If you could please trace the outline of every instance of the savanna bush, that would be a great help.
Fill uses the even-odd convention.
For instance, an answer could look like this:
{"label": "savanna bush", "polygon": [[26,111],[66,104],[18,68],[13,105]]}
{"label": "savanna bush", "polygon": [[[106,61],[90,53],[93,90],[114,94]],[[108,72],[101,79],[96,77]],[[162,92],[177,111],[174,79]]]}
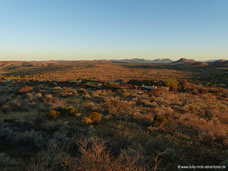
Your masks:
{"label": "savanna bush", "polygon": [[192,91],[192,94],[196,95],[200,94],[199,93],[198,89],[194,88]]}
{"label": "savanna bush", "polygon": [[157,89],[153,89],[148,92],[148,95],[153,96],[160,96],[163,91],[162,89],[158,88]]}
{"label": "savanna bush", "polygon": [[122,95],[122,97],[126,98],[127,97],[131,94],[128,94],[130,93],[124,92],[120,95]]}
{"label": "savanna bush", "polygon": [[[111,93],[113,92],[108,92],[112,90],[97,90],[96,93],[98,96],[99,97],[104,97]],[[96,96],[96,95],[95,94],[95,96]]]}
{"label": "savanna bush", "polygon": [[118,87],[120,85],[118,83],[112,82],[108,82],[107,85],[111,87]]}
{"label": "savanna bush", "polygon": [[60,114],[62,115],[75,116],[75,115],[77,112],[77,111],[74,107],[70,106],[70,107],[61,108],[60,110]]}
{"label": "savanna bush", "polygon": [[228,133],[228,129],[227,124],[222,123],[219,117],[218,117],[214,115],[209,119],[205,119],[195,114],[189,113],[182,115],[179,117],[179,121],[184,124],[187,125],[189,125],[195,128],[197,128],[198,131],[199,129],[199,135],[203,140],[205,137],[209,137],[213,140],[218,140],[222,142],[227,145],[228,145],[228,141],[227,137]]}
{"label": "savanna bush", "polygon": [[201,94],[203,94],[208,93],[208,89],[206,88],[201,88],[197,91]]}
{"label": "savanna bush", "polygon": [[18,90],[18,92],[23,93],[29,92],[29,91],[33,90],[33,87],[29,86],[24,86],[26,87],[22,87],[22,88]]}
{"label": "savanna bush", "polygon": [[154,113],[150,112],[143,114],[139,114],[135,116],[136,119],[144,123],[147,122],[145,123],[149,122],[149,123],[153,122],[154,118]]}
{"label": "savanna bush", "polygon": [[191,83],[186,80],[180,80],[179,82],[180,88],[185,89],[192,89],[196,86],[195,85]]}
{"label": "savanna bush", "polygon": [[89,117],[93,122],[98,123],[101,121],[102,117],[103,116],[99,113],[97,112],[93,112],[91,113],[90,113],[88,117]]}
{"label": "savanna bush", "polygon": [[153,122],[153,126],[159,126],[163,125],[169,121],[162,115],[155,115]]}
{"label": "savanna bush", "polygon": [[155,107],[154,111],[155,111],[156,114],[160,115],[164,115],[168,116],[174,112],[174,110],[170,107],[162,105],[161,106]]}
{"label": "savanna bush", "polygon": [[69,107],[68,110],[68,114],[70,115],[74,115],[78,112],[77,111],[74,107]]}
{"label": "savanna bush", "polygon": [[82,123],[86,125],[89,125],[93,123],[93,122],[89,117],[85,117],[82,119]]}
{"label": "savanna bush", "polygon": [[87,90],[83,88],[81,88],[77,91],[80,93],[82,93],[86,94],[87,92]]}
{"label": "savanna bush", "polygon": [[137,104],[142,105],[146,107],[156,107],[154,106],[158,104],[156,102],[156,104],[153,102],[151,102],[147,99],[141,99],[137,101]]}
{"label": "savanna bush", "polygon": [[143,169],[140,165],[140,159],[141,159],[138,154],[136,157],[132,157],[127,154],[128,153],[123,153],[119,158],[115,159],[113,157],[110,152],[111,151],[107,149],[105,142],[106,144],[106,142],[98,138],[88,139],[82,139],[78,141],[79,150],[81,154],[78,160],[70,160],[62,162],[67,164],[62,167],[66,169],[70,167],[70,170],[118,170],[143,170]]}
{"label": "savanna bush", "polygon": [[73,99],[70,98],[66,100],[67,105],[68,104],[72,104],[70,105],[75,104],[76,101]]}
{"label": "savanna bush", "polygon": [[60,112],[55,110],[51,110],[47,112],[46,115],[47,116],[51,118],[57,118],[60,114]]}
{"label": "savanna bush", "polygon": [[94,103],[90,101],[86,101],[83,105],[86,109],[90,110],[94,110],[96,107]]}
{"label": "savanna bush", "polygon": [[177,89],[179,85],[179,82],[175,79],[166,79],[165,81],[165,85],[173,89]]}
{"label": "savanna bush", "polygon": [[102,117],[103,116],[99,113],[97,112],[93,112],[91,113],[86,117],[83,118],[82,121],[83,124],[88,124],[86,125],[93,123],[99,123],[101,121]]}
{"label": "savanna bush", "polygon": [[101,96],[96,92],[96,91],[92,91],[91,94],[92,97],[97,98]]}
{"label": "savanna bush", "polygon": [[105,99],[105,102],[103,104],[104,107],[107,112],[113,114],[127,114],[131,113],[133,109],[132,106],[133,106],[137,103],[133,102],[131,102],[124,100],[120,100],[119,98],[115,97],[111,98],[109,98]]}

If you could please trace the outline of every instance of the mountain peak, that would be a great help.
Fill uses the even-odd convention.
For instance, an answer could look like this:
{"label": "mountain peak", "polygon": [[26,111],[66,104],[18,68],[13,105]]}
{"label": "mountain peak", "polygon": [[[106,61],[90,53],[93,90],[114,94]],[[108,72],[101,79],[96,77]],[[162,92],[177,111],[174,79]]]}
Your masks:
{"label": "mountain peak", "polygon": [[172,63],[178,64],[187,63],[192,63],[197,62],[193,59],[180,58],[180,59]]}

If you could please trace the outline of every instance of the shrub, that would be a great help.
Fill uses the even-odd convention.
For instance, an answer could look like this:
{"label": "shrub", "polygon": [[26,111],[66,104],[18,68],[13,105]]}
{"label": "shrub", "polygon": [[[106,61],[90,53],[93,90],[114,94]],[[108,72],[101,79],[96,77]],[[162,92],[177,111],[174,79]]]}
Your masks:
{"label": "shrub", "polygon": [[82,123],[88,125],[93,123],[93,122],[89,117],[85,117],[82,119]]}
{"label": "shrub", "polygon": [[171,89],[175,89],[178,88],[179,83],[178,82],[176,79],[169,79],[165,80],[165,85],[171,88]]}
{"label": "shrub", "polygon": [[118,87],[120,85],[118,83],[112,82],[108,82],[107,85],[111,87]]}
{"label": "shrub", "polygon": [[198,89],[194,88],[192,91],[192,94],[196,95],[200,93],[199,92]]}
{"label": "shrub", "polygon": [[107,142],[97,138],[92,138],[94,139],[86,140],[88,139],[83,139],[79,140],[77,144],[78,144],[79,150],[81,154],[79,159],[77,160],[64,160],[62,165],[65,171],[69,169],[74,170],[145,170],[145,168],[141,167],[140,164],[140,159],[141,159],[138,154],[138,152],[136,157],[132,157],[128,155],[129,154],[123,152],[121,156],[116,159],[114,159],[109,150],[108,151],[105,143]]}
{"label": "shrub", "polygon": [[102,115],[101,114],[96,112],[91,112],[93,113],[89,113],[91,114],[87,117],[90,118],[93,122],[98,123],[99,123],[102,118]]}
{"label": "shrub", "polygon": [[46,147],[41,150],[43,151],[38,151],[38,153],[34,156],[32,156],[30,161],[27,164],[27,171],[45,171],[58,170],[62,170],[62,161],[70,160],[71,159],[69,155],[65,152],[63,152],[63,147],[60,141],[53,139],[49,141],[49,142],[46,146]]}
{"label": "shrub", "polygon": [[160,88],[156,89],[153,89],[149,91],[148,90],[148,95],[151,96],[156,96],[156,97],[160,96],[163,90]]}
{"label": "shrub", "polygon": [[93,102],[89,101],[85,101],[84,105],[83,103],[83,107],[84,107],[89,110],[91,110],[95,109],[95,104]]}
{"label": "shrub", "polygon": [[68,113],[68,108],[60,108],[59,111],[61,114],[62,115],[67,115]]}
{"label": "shrub", "polygon": [[187,80],[182,80],[179,82],[182,89],[186,89],[190,87],[189,83],[190,84]]}
{"label": "shrub", "polygon": [[200,94],[203,94],[208,93],[208,89],[204,88],[201,88],[198,90]]}
{"label": "shrub", "polygon": [[21,92],[19,93],[25,93],[30,91],[33,90],[33,87],[29,86],[24,86],[26,87],[23,87],[17,91]]}
{"label": "shrub", "polygon": [[73,99],[67,99],[66,102],[68,104],[75,104],[75,100]]}
{"label": "shrub", "polygon": [[105,99],[105,102],[103,104],[104,108],[108,113],[113,114],[119,114],[123,115],[131,113],[133,111],[134,111],[133,107],[131,107],[135,105],[135,102],[131,101],[131,102],[125,100],[121,100],[117,97],[113,97],[115,98],[109,98]]}
{"label": "shrub", "polygon": [[73,107],[71,106],[67,108],[61,108],[60,111],[61,115],[69,115],[74,116],[77,112],[77,110]]}
{"label": "shrub", "polygon": [[87,93],[86,89],[82,88],[81,87],[78,91],[79,93],[83,93],[86,94]]}
{"label": "shrub", "polygon": [[160,126],[166,123],[167,123],[168,120],[162,115],[157,115],[154,117],[153,126]]}
{"label": "shrub", "polygon": [[96,92],[98,91],[92,91],[91,94],[91,96],[95,98],[100,97],[100,95]]}
{"label": "shrub", "polygon": [[60,112],[59,111],[51,110],[47,112],[46,115],[47,116],[53,118],[57,118],[60,114]]}
{"label": "shrub", "polygon": [[84,117],[82,120],[82,123],[88,125],[94,123],[99,123],[102,118],[102,115],[100,113],[96,112],[91,112],[93,113],[90,113],[88,117]]}
{"label": "shrub", "polygon": [[45,94],[43,97],[47,99],[50,99],[54,97],[50,94]]}
{"label": "shrub", "polygon": [[130,94],[126,92],[123,92],[122,95],[124,97],[128,97]]}
{"label": "shrub", "polygon": [[78,112],[77,111],[74,107],[69,107],[68,110],[68,114],[70,115],[74,115]]}
{"label": "shrub", "polygon": [[34,95],[38,98],[41,98],[42,96],[42,94],[40,93],[38,93]]}
{"label": "shrub", "polygon": [[[99,96],[103,97],[107,96],[108,92],[108,90],[97,90],[96,92]],[[112,93],[112,91],[110,90],[111,92],[108,93]]]}

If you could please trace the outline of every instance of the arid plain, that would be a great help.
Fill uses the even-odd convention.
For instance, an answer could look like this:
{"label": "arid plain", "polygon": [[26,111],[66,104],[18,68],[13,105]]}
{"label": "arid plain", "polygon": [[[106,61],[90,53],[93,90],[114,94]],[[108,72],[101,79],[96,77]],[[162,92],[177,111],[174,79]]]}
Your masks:
{"label": "arid plain", "polygon": [[178,165],[228,165],[228,62],[224,60],[209,62],[199,62],[182,59],[176,62],[159,64],[151,63],[102,60],[94,61],[48,61],[40,62],[4,61],[0,62],[0,153],[0,164],[3,169],[36,170],[115,170],[135,170],[160,170],[165,169],[176,170]]}

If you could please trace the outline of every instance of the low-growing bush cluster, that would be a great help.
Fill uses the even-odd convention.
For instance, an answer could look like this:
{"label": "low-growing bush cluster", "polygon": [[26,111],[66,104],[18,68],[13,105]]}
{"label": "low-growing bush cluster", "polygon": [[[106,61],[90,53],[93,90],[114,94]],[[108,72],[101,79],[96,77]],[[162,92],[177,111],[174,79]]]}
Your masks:
{"label": "low-growing bush cluster", "polygon": [[72,106],[68,107],[60,108],[56,110],[51,110],[47,112],[46,111],[46,116],[52,118],[57,118],[59,116],[75,116],[77,112],[77,110],[73,107]]}
{"label": "low-growing bush cluster", "polygon": [[101,121],[102,117],[102,115],[101,114],[96,112],[93,112],[91,113],[86,117],[83,118],[82,123],[85,124],[89,125],[90,124],[95,123],[99,123]]}

